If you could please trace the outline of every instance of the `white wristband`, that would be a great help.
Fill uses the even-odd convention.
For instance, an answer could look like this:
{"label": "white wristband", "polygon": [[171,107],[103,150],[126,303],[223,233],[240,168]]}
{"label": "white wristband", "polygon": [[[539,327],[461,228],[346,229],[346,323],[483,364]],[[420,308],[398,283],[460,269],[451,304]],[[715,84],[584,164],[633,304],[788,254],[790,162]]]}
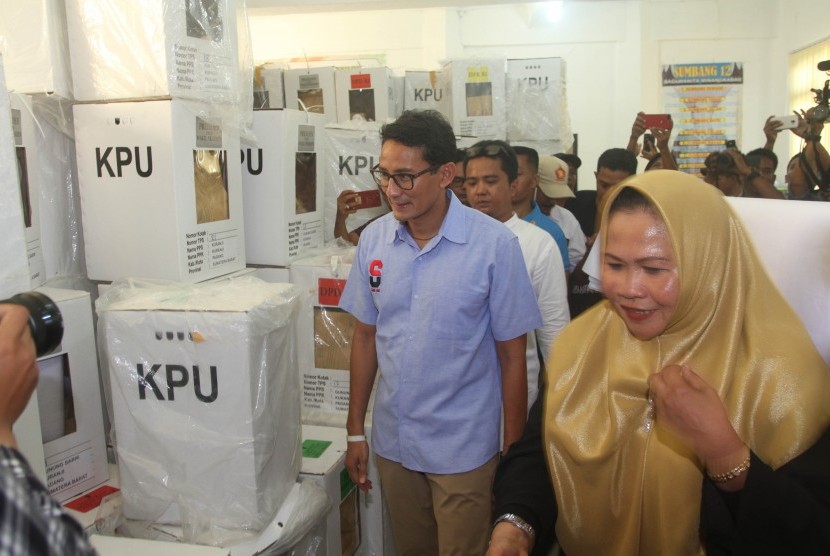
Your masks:
{"label": "white wristband", "polygon": [[354,442],[366,442],[367,440],[365,435],[348,435],[347,438],[347,442],[351,443]]}

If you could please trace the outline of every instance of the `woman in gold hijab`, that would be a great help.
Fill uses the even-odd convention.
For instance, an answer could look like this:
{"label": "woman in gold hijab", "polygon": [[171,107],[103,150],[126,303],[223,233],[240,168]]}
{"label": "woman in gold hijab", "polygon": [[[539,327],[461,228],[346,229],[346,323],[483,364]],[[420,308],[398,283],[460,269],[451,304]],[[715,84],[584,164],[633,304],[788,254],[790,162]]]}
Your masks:
{"label": "woman in gold hijab", "polygon": [[537,551],[553,533],[567,556],[594,555],[780,554],[830,554],[830,371],[816,350],[803,325],[769,279],[741,223],[716,189],[678,171],[654,171],[627,179],[607,197],[602,216],[602,286],[607,299],[571,323],[554,343],[544,406],[533,407],[524,438],[511,447],[496,476],[497,521],[489,555],[525,554],[538,535]]}

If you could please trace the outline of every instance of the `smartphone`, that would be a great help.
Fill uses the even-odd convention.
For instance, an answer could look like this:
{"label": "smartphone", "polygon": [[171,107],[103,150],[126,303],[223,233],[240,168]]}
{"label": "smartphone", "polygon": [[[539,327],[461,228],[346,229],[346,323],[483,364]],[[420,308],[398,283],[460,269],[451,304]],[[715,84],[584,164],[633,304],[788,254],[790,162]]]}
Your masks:
{"label": "smartphone", "polygon": [[669,129],[671,126],[671,114],[645,114],[644,116],[646,129],[658,128],[663,129]]}
{"label": "smartphone", "polygon": [[382,203],[380,191],[376,190],[368,190],[366,191],[358,191],[357,195],[359,199],[358,205],[360,209],[376,207],[381,206]]}
{"label": "smartphone", "polygon": [[736,140],[732,139],[728,139],[726,140],[725,141],[725,148],[728,149],[732,149],[737,150]]}
{"label": "smartphone", "polygon": [[655,151],[655,142],[654,137],[651,133],[646,133],[643,137],[643,150],[648,151]]}
{"label": "smartphone", "polygon": [[794,129],[798,127],[798,117],[795,115],[785,115],[781,116],[777,116],[772,120],[780,122],[782,124],[779,128],[779,130],[790,129]]}

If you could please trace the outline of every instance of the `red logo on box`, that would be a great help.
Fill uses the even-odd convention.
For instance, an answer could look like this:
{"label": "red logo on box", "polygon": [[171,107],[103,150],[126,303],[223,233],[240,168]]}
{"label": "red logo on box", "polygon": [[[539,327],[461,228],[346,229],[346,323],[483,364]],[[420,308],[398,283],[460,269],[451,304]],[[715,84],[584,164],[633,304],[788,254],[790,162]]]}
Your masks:
{"label": "red logo on box", "polygon": [[322,278],[318,278],[318,305],[338,306],[344,288],[346,284],[346,280],[342,279]]}
{"label": "red logo on box", "polygon": [[351,80],[351,89],[365,89],[372,88],[371,81],[371,74],[356,74],[350,76]]}
{"label": "red logo on box", "polygon": [[77,498],[65,504],[66,507],[82,513],[86,513],[91,510],[97,508],[101,503],[103,498],[108,495],[120,490],[107,484],[101,487]]}

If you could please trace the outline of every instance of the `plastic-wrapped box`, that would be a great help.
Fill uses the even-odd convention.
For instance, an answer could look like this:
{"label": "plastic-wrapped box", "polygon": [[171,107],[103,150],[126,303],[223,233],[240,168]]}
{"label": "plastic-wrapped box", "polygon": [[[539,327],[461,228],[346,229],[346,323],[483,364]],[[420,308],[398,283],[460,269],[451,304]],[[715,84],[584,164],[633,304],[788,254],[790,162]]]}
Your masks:
{"label": "plastic-wrapped box", "polygon": [[[355,121],[326,126],[324,135],[327,164],[325,170],[326,180],[324,216],[325,238],[329,240],[334,238],[334,230],[337,208],[337,198],[344,190],[365,191],[379,191],[369,171],[379,162],[381,147],[380,132],[381,122]],[[380,206],[361,209],[346,219],[346,228],[351,231],[388,212],[389,208],[383,201]]]}
{"label": "plastic-wrapped box", "polygon": [[30,288],[30,281],[22,206],[18,178],[16,149],[12,127],[8,93],[5,85],[3,59],[0,55],[0,250],[3,254],[3,263],[0,267],[0,294],[5,298]]}
{"label": "plastic-wrapped box", "polygon": [[440,110],[443,97],[443,89],[439,83],[440,71],[405,71],[404,110],[422,110],[431,109]]}
{"label": "plastic-wrapped box", "polygon": [[441,74],[440,87],[443,91],[441,110],[448,118],[457,135],[476,137],[483,139],[505,139],[506,133],[505,63],[503,59],[463,59],[450,61],[444,64]]}
{"label": "plastic-wrapped box", "polygon": [[46,93],[54,94],[67,99],[72,99],[72,88],[64,0],[0,0],[0,52],[5,52],[7,84],[10,91],[29,94]]}
{"label": "plastic-wrapped box", "polygon": [[238,91],[251,82],[240,62],[239,33],[238,26],[245,17],[244,2],[233,0],[132,0],[128,2],[113,2],[109,0],[66,0],[66,7],[74,97],[80,101],[98,101],[161,97],[169,96],[233,104],[238,101]]}
{"label": "plastic-wrapped box", "polygon": [[286,70],[284,76],[285,107],[293,109],[306,110],[324,115],[327,123],[336,123],[338,119],[335,82],[335,67],[317,67],[315,68],[298,68]]}
{"label": "plastic-wrapped box", "polygon": [[73,107],[79,184],[82,210],[87,273],[91,280],[110,281],[125,277],[141,277],[197,282],[245,268],[243,209],[241,187],[241,168],[237,162],[240,150],[239,136],[234,131],[200,118],[200,105],[174,99],[161,101],[77,104]]}
{"label": "plastic-wrapped box", "polygon": [[[64,331],[62,342],[57,350],[38,359],[40,371],[36,395],[32,396],[16,431],[22,450],[36,470],[45,465],[43,480],[53,497],[62,502],[107,481],[109,476],[104,430],[104,418],[90,296],[87,292],[40,287],[38,291],[50,297],[58,307],[63,317]],[[28,414],[37,414],[36,426],[26,426]]]}
{"label": "plastic-wrapped box", "polygon": [[18,182],[20,187],[19,197],[22,201],[24,222],[26,230],[26,240],[31,286],[35,287],[44,284],[46,277],[41,239],[40,208],[41,188],[39,179],[38,134],[31,99],[25,95],[11,94],[10,99],[12,126],[14,138]]}
{"label": "plastic-wrapped box", "polygon": [[267,62],[258,65],[254,68],[254,72],[253,95],[254,95],[253,106],[253,110],[268,109],[278,109],[285,108],[284,81],[283,76],[285,69],[276,63]]}
{"label": "plastic-wrapped box", "polygon": [[270,522],[297,479],[301,459],[300,438],[299,377],[295,347],[299,289],[289,284],[269,284],[248,275],[235,279],[203,284],[146,285],[122,282],[111,287],[97,302],[102,360],[108,369],[116,444],[125,518],[167,523],[180,523],[193,539],[202,542],[215,528],[259,530]]}
{"label": "plastic-wrapped box", "polygon": [[508,59],[506,81],[507,115],[507,138],[512,141],[519,140],[555,142],[555,150],[545,151],[551,153],[568,151],[573,141],[567,102],[566,79],[566,64],[563,58]]}
{"label": "plastic-wrapped box", "polygon": [[344,418],[348,409],[349,387],[349,362],[355,318],[338,307],[341,295],[353,261],[355,250],[353,246],[344,247],[332,242],[313,255],[293,262],[289,268],[290,281],[302,290],[301,307],[298,318],[298,358],[302,384],[302,406],[304,419],[319,422],[326,416]]}
{"label": "plastic-wrapped box", "polygon": [[389,119],[395,119],[400,115],[402,107],[402,91],[398,90],[398,81],[388,67],[379,67],[377,68],[365,68],[337,69],[335,75],[335,84],[337,103],[337,111],[339,120],[344,121],[360,118],[366,121],[374,121],[383,122]]}
{"label": "plastic-wrapped box", "polygon": [[245,243],[247,264],[285,266],[323,243],[323,207],[324,131],[325,119],[323,115],[285,109],[281,110],[257,110],[254,114],[253,130],[257,140],[251,145],[242,145],[242,180],[245,221]]}

